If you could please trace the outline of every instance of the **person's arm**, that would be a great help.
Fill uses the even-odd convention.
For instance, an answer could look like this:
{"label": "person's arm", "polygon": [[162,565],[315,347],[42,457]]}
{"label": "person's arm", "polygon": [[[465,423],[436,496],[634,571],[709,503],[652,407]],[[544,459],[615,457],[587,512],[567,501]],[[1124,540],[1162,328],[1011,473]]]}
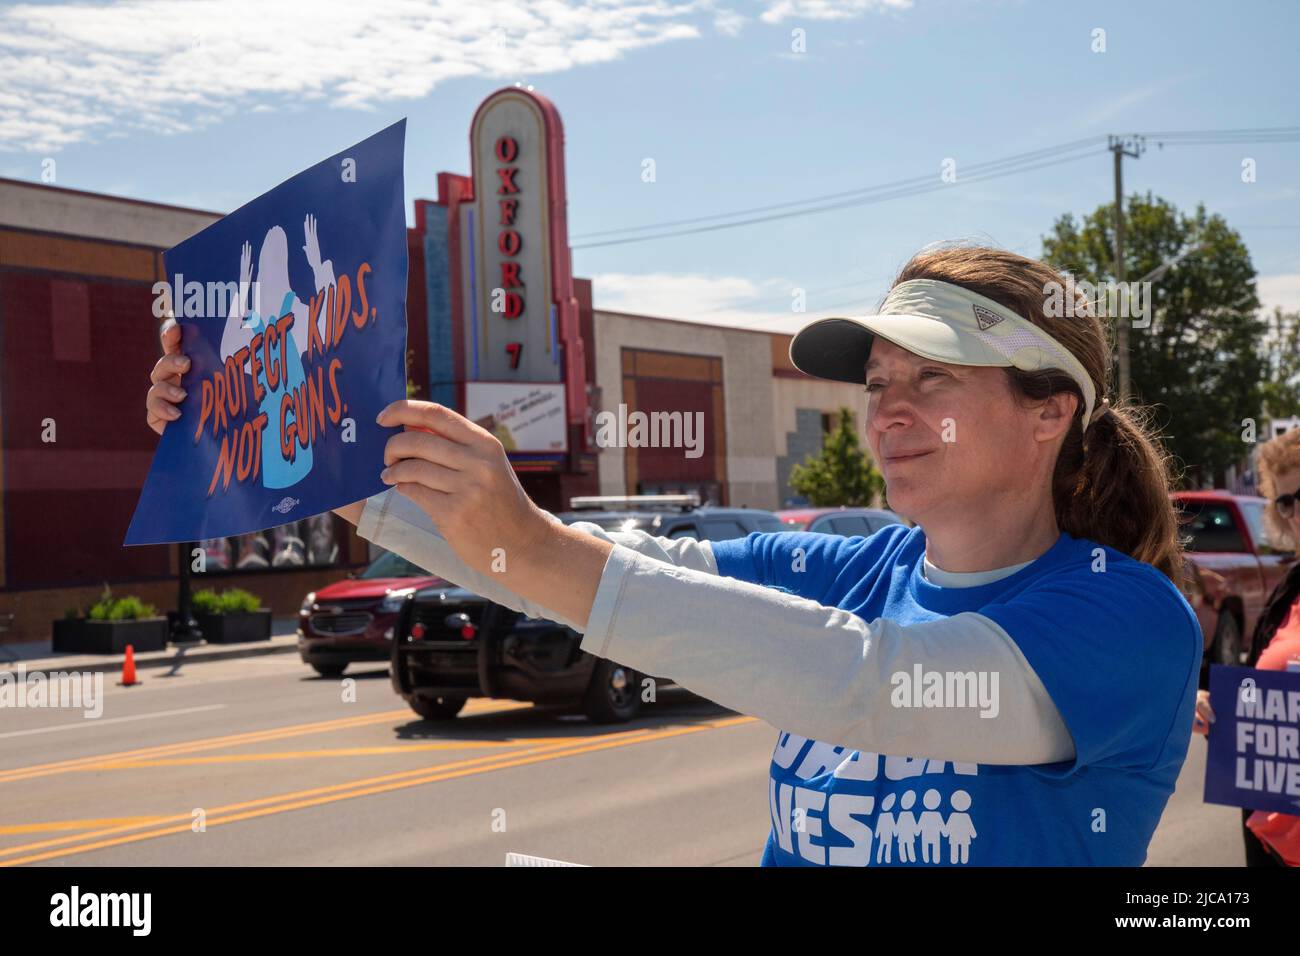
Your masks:
{"label": "person's arm", "polygon": [[[737,711],[757,716],[785,732],[866,751],[989,764],[1046,764],[1074,758],[1073,740],[1044,686],[1015,643],[1001,627],[980,613],[967,612],[928,622],[905,625],[880,617],[869,622],[849,612],[759,585],[668,566],[616,544],[611,553],[592,607],[581,649],[647,673],[671,679],[694,692]],[[947,684],[955,675],[976,700],[981,680],[988,693],[984,706],[903,707],[902,678],[912,683],[936,671]],[[924,684],[913,691],[918,701]]]}
{"label": "person's arm", "polygon": [[[881,618],[868,624],[850,613],[754,584],[720,576],[709,542],[655,537],[645,532],[608,532],[591,522],[569,526],[615,544],[586,624],[582,649],[649,674],[671,679],[712,700],[804,736],[867,750],[987,763],[1037,763],[1071,759],[1074,746],[1044,687],[999,626],[974,613],[907,628]],[[505,575],[482,574],[463,564],[423,510],[392,489],[351,507],[360,535],[442,577],[505,606],[584,630],[557,611],[520,597],[505,584]],[[898,709],[891,706],[892,675],[921,663],[926,670],[997,674],[997,715],[980,718],[978,710]]]}
{"label": "person's arm", "polygon": [[[434,525],[428,514],[394,488],[380,494],[336,510],[337,514],[354,524],[360,536],[405,558],[423,569],[488,599],[534,618],[547,618],[581,631],[580,622],[569,618],[562,612],[521,597],[507,586],[505,574],[485,573],[469,568],[456,554]],[[601,540],[617,543],[655,560],[716,575],[717,566],[708,543],[688,538],[672,539],[654,536],[644,531],[608,531],[591,522],[576,522],[569,526]],[[541,510],[548,520],[563,527],[563,522],[552,513]]]}
{"label": "person's arm", "polygon": [[[546,518],[524,492],[499,439],[444,405],[401,399],[376,416],[380,426],[405,428],[386,443],[382,479],[428,516],[464,565],[534,603],[551,606],[551,616],[587,633],[583,648],[674,680],[725,705],[752,713],[788,731],[866,750],[901,752],[941,759],[996,763],[1046,763],[1068,758],[1070,751],[1050,724],[1053,696],[1033,694],[1033,669],[1015,661],[1009,642],[982,623],[976,630],[984,635],[946,667],[945,651],[963,629],[961,617],[903,628],[890,621],[867,623],[845,611],[755,585],[665,563]],[[887,705],[896,666],[913,660],[929,669],[997,673],[1003,688],[998,718],[948,708],[920,718],[927,730],[916,729],[916,712]],[[909,658],[911,644],[925,645],[925,653]],[[995,733],[971,721],[1001,724]],[[495,567],[496,555],[507,555],[508,566]]]}

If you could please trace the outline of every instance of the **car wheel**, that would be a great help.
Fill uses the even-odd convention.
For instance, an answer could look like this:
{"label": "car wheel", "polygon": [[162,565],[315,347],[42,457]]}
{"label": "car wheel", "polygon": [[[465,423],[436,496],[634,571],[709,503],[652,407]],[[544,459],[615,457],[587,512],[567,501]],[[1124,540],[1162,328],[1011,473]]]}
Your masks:
{"label": "car wheel", "polygon": [[345,671],[348,664],[313,664],[312,667],[320,676],[332,678],[341,676]]}
{"label": "car wheel", "polygon": [[1213,645],[1213,661],[1221,665],[1239,666],[1241,662],[1241,632],[1235,615],[1225,610],[1219,614]]}
{"label": "car wheel", "polygon": [[595,667],[583,704],[583,710],[593,723],[623,722],[631,719],[639,713],[641,707],[638,673],[613,661],[600,659]]}
{"label": "car wheel", "polygon": [[408,701],[414,713],[427,720],[447,720],[455,718],[467,702],[467,698],[451,697],[413,697]]}

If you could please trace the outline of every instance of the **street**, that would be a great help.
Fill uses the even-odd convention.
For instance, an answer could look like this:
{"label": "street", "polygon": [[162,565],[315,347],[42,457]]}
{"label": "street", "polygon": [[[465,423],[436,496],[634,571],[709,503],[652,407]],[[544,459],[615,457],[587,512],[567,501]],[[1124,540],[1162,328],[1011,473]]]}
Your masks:
{"label": "street", "polygon": [[[506,701],[472,701],[455,721],[443,725],[420,721],[392,692],[384,665],[358,666],[342,680],[319,678],[291,654],[191,664],[172,676],[162,669],[144,671],[142,685],[126,689],[106,674],[103,717],[89,720],[70,710],[9,709],[0,738],[0,782],[5,800],[0,820],[0,862],[9,865],[502,865],[509,851],[592,865],[755,866],[769,827],[766,774],[775,732],[763,722],[729,712],[678,688],[663,688],[646,715],[626,725],[594,726],[576,714]],[[1201,803],[1205,741],[1194,737],[1184,771],[1151,846],[1147,865],[1242,865],[1238,810]]]}

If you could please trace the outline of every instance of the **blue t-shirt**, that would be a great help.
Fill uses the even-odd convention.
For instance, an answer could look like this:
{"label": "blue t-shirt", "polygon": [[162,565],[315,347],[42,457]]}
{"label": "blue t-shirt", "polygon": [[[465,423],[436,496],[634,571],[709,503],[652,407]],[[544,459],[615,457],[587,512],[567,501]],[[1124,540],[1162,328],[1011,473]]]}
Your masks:
{"label": "blue t-shirt", "polygon": [[762,865],[1103,865],[1136,866],[1144,863],[1148,843],[1172,792],[1189,744],[1203,639],[1194,611],[1165,574],[1110,547],[1063,533],[1047,552],[1019,571],[991,583],[962,588],[938,587],[922,575],[925,539],[922,529],[896,525],[864,538],[805,533],[751,533],[749,537],[712,543],[720,574],[784,590],[870,621],[883,617],[905,625],[974,610],[997,623],[1011,636],[1048,691],[1076,744],[1075,760],[1034,766],[985,765],[872,753],[780,732],[770,768],[769,801],[772,823]]}

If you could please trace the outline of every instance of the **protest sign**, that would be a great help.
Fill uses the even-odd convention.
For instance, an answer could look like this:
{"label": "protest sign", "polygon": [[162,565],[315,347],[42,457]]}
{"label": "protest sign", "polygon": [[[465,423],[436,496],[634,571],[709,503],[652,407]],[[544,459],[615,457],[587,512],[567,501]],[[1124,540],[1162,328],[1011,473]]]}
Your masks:
{"label": "protest sign", "polygon": [[169,307],[182,329],[182,350],[193,363],[180,384],[188,393],[162,435],[126,537],[126,545],[195,541],[256,531],[317,514],[382,492],[383,447],[392,430],[379,427],[374,418],[385,405],[405,397],[407,254],[403,172],[404,120],[296,175],[163,254],[167,281],[155,286],[160,319]]}
{"label": "protest sign", "polygon": [[1300,813],[1300,673],[1213,665],[1210,672],[1210,702],[1216,718],[1209,731],[1204,802],[1294,814]]}

